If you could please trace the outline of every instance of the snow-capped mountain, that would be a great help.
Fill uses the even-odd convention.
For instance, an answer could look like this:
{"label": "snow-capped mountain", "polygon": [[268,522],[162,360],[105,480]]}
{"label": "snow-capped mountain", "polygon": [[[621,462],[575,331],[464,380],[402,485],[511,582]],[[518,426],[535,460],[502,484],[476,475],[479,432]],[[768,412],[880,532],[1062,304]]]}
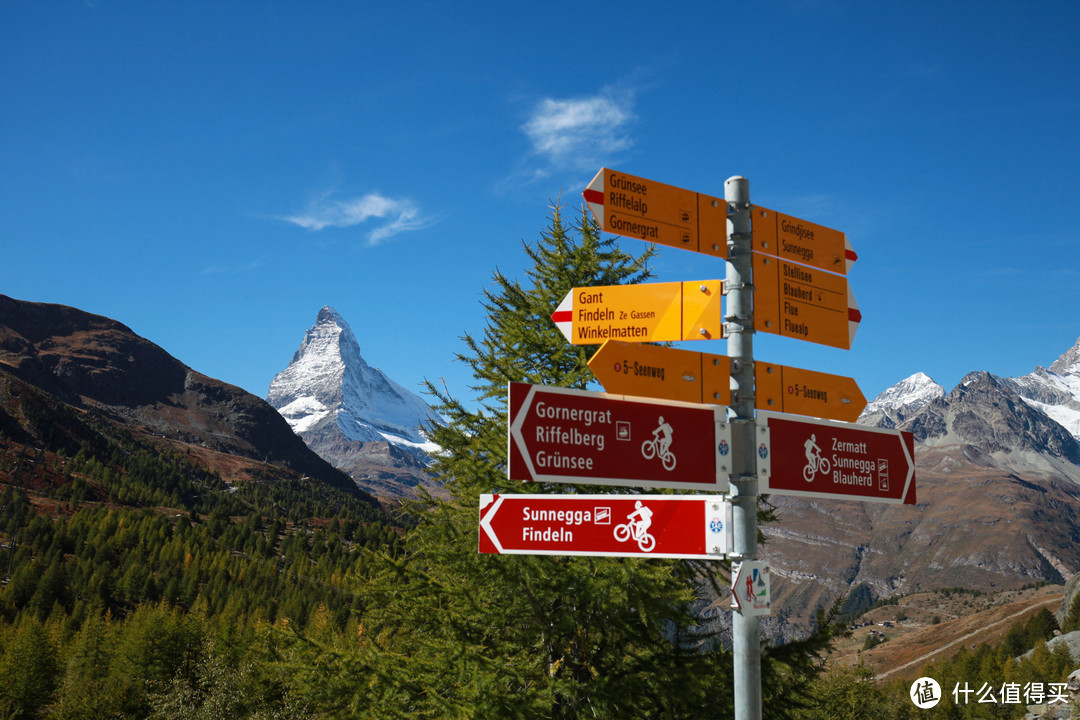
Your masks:
{"label": "snow-capped mountain", "polygon": [[359,344],[347,322],[331,307],[325,306],[318,313],[315,325],[309,329],[287,368],[271,381],[267,399],[310,446],[337,466],[348,470],[346,456],[354,458],[362,448],[371,460],[373,443],[378,445],[376,464],[399,463],[404,459],[400,452],[392,452],[388,461],[386,444],[413,457],[412,465],[424,464],[424,452],[438,448],[424,436],[423,425],[441,424],[442,420],[421,397],[396,383],[379,370],[368,365],[361,355]]}
{"label": "snow-capped mountain", "polygon": [[919,372],[884,391],[868,404],[860,416],[859,423],[884,427],[895,427],[905,421],[932,401],[945,395],[944,389],[924,373]]}
{"label": "snow-capped mountain", "polygon": [[1062,355],[1048,368],[1039,366],[1030,374],[1007,381],[1028,404],[1040,410],[1066,428],[1072,436],[1080,440],[1080,339],[1076,344]]}

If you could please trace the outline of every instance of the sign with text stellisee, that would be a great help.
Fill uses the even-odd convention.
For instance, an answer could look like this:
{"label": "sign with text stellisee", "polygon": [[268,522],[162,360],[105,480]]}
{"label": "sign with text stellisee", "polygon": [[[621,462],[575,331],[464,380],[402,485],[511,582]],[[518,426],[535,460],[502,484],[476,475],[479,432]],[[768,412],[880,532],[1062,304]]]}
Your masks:
{"label": "sign with text stellisee", "polygon": [[754,309],[755,330],[849,350],[862,317],[848,284],[846,277],[810,267],[754,253],[753,264],[755,290]]}
{"label": "sign with text stellisee", "polygon": [[771,412],[759,412],[757,422],[766,432],[769,441],[761,447],[759,468],[764,478],[762,492],[834,499],[916,504],[914,438],[910,432],[816,419],[802,418]]}
{"label": "sign with text stellisee", "polygon": [[722,258],[727,255],[727,241],[726,202],[721,198],[717,198],[602,167],[583,193],[586,204],[604,231],[668,246],[686,249]]}
{"label": "sign with text stellisee", "polygon": [[486,494],[480,496],[480,522],[479,549],[481,553],[504,554],[564,555],[690,559],[721,559],[731,550],[731,502],[721,496],[540,494]]}
{"label": "sign with text stellisee", "polygon": [[613,396],[593,392],[512,382],[509,386],[509,411],[508,476],[512,480],[700,490],[725,493],[730,469],[731,433],[726,407],[698,405]]}

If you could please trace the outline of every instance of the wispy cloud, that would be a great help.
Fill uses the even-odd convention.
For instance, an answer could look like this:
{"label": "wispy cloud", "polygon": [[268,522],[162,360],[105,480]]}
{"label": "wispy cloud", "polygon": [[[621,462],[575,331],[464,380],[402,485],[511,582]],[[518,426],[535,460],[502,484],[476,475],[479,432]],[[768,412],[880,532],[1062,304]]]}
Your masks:
{"label": "wispy cloud", "polygon": [[368,244],[375,245],[399,233],[418,229],[429,224],[430,220],[421,214],[419,207],[409,198],[389,198],[375,191],[362,196],[345,199],[334,199],[327,194],[311,202],[304,212],[282,217],[285,221],[313,231],[319,231],[329,228],[346,228],[371,222],[374,226],[367,234]]}
{"label": "wispy cloud", "polygon": [[592,96],[563,99],[545,98],[535,105],[528,119],[521,128],[531,143],[533,157],[542,159],[543,166],[535,169],[534,174],[539,178],[558,170],[595,168],[598,162],[610,160],[611,155],[627,149],[634,144],[627,130],[633,121],[634,91],[609,87]]}

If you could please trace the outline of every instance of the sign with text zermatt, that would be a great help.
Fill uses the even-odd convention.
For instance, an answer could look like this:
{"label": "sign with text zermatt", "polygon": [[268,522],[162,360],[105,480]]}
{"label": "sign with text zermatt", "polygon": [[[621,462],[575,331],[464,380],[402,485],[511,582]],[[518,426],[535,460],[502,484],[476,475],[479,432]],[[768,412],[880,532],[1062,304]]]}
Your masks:
{"label": "sign with text zermatt", "polygon": [[498,554],[572,555],[690,559],[722,559],[730,550],[731,521],[732,511],[730,501],[722,496],[634,495],[588,495],[486,494],[480,496],[480,519],[479,552]]}
{"label": "sign with text zermatt", "polygon": [[603,167],[583,192],[584,200],[603,230],[615,234],[723,258],[727,256],[727,206],[724,200]]}
{"label": "sign with text zermatt", "polygon": [[692,489],[715,492],[727,492],[730,467],[731,431],[725,407],[664,402],[641,398],[626,398],[594,392],[511,382],[509,386],[509,410],[508,475],[511,480],[659,488]]}
{"label": "sign with text zermatt", "polygon": [[766,430],[767,439],[759,449],[759,469],[764,479],[762,492],[834,499],[916,504],[916,494],[913,434],[908,432],[759,411],[756,422]]}

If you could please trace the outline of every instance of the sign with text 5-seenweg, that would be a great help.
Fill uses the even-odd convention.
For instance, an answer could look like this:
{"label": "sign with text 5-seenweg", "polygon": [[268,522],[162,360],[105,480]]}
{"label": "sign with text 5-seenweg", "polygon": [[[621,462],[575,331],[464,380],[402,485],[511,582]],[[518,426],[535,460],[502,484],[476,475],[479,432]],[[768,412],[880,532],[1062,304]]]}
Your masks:
{"label": "sign with text 5-seenweg", "polygon": [[722,559],[730,548],[731,506],[728,500],[719,496],[633,495],[585,495],[485,494],[480,496],[480,524],[479,549],[480,553],[672,558],[681,559]]}
{"label": "sign with text 5-seenweg", "polygon": [[759,471],[764,478],[762,492],[823,498],[916,504],[916,494],[913,434],[908,432],[767,412],[758,412],[759,436],[764,437],[759,448]]}
{"label": "sign with text 5-seenweg", "polygon": [[731,433],[726,407],[627,398],[580,390],[515,383],[509,383],[508,477],[513,480],[702,490],[716,492],[727,492],[730,467]]}

